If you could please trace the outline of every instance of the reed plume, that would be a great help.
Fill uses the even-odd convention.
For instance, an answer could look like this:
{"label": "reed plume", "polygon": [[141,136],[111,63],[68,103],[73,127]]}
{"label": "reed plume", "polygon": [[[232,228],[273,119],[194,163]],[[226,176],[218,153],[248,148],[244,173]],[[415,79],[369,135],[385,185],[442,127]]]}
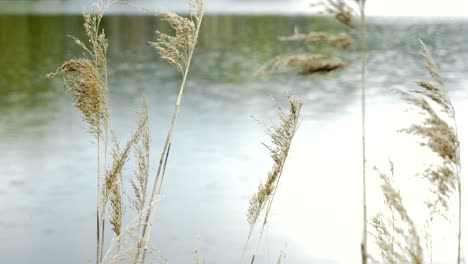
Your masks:
{"label": "reed plume", "polygon": [[107,172],[105,178],[105,182],[103,190],[103,206],[106,207],[108,201],[111,200],[112,217],[110,221],[116,236],[120,235],[122,226],[123,210],[122,206],[123,206],[122,198],[123,192],[123,186],[122,171],[128,160],[132,149],[138,142],[143,132],[147,127],[147,116],[140,116],[137,129],[135,133],[134,132],[126,144],[123,150],[121,150],[117,138],[113,132],[113,143],[114,147],[112,155],[113,159],[113,163],[111,167]]}
{"label": "reed plume", "polygon": [[300,113],[302,106],[302,102],[299,98],[289,97],[289,112],[287,115],[279,106],[278,113],[280,123],[267,128],[267,132],[271,139],[271,145],[262,144],[267,148],[274,163],[272,168],[265,182],[259,184],[258,191],[251,196],[247,213],[247,218],[250,228],[247,240],[241,257],[241,261],[255,226],[261,213],[265,210],[260,236],[254,253],[250,263],[254,262],[256,253],[260,244],[263,233],[274,198],[285,164],[293,138],[298,128]]}
{"label": "reed plume", "polygon": [[394,178],[394,164],[390,162],[391,177],[376,169],[382,181],[381,189],[385,199],[385,203],[392,216],[390,220],[381,213],[371,218],[371,224],[375,232],[373,236],[376,240],[382,259],[384,263],[395,264],[400,263],[423,264],[424,262],[420,239],[417,228],[404,205],[400,192],[395,188],[393,180]]}
{"label": "reed plume", "polygon": [[139,121],[140,125],[143,129],[142,130],[142,134],[138,143],[134,145],[134,154],[136,158],[137,164],[137,170],[135,175],[135,179],[132,179],[131,182],[132,189],[134,193],[134,200],[130,201],[137,213],[142,212],[146,204],[147,188],[149,175],[150,165],[150,142],[151,140],[149,128],[147,121],[148,119],[148,105],[147,98],[145,97],[141,106],[139,116],[140,116]]}
{"label": "reed plume", "polygon": [[175,36],[170,35],[156,31],[159,36],[155,42],[149,42],[152,47],[157,51],[162,58],[176,69],[182,74],[184,74],[189,64],[191,52],[197,44],[198,31],[203,13],[203,2],[199,0],[197,1],[189,1],[191,9],[191,19],[186,18],[169,11],[162,11],[159,15],[162,21],[168,22],[175,32]]}
{"label": "reed plume", "polygon": [[427,46],[421,41],[423,55],[426,69],[435,83],[423,81],[416,81],[420,88],[401,92],[407,101],[419,109],[424,117],[422,123],[413,125],[400,131],[420,137],[420,144],[429,148],[438,158],[440,162],[431,166],[419,175],[431,184],[431,191],[435,197],[432,201],[428,201],[427,204],[432,214],[438,214],[445,217],[445,213],[449,208],[449,201],[458,190],[458,213],[459,217],[458,236],[458,263],[462,262],[461,261],[461,182],[460,173],[461,169],[460,158],[460,145],[458,137],[455,114],[455,110],[448,95],[446,86]]}
{"label": "reed plume", "polygon": [[326,1],[321,1],[318,3],[312,4],[312,6],[322,8],[324,13],[326,13],[334,16],[336,20],[349,27],[354,29],[355,27],[353,19],[353,9],[346,1],[342,0],[324,0]]}
{"label": "reed plume", "polygon": [[55,72],[47,75],[50,78],[58,76],[64,77],[63,78],[65,85],[70,93],[72,94],[74,103],[77,109],[82,113],[83,119],[89,126],[89,132],[97,138],[102,134],[104,121],[107,117],[107,94],[101,82],[98,69],[94,63],[88,59],[74,59],[66,62]]}

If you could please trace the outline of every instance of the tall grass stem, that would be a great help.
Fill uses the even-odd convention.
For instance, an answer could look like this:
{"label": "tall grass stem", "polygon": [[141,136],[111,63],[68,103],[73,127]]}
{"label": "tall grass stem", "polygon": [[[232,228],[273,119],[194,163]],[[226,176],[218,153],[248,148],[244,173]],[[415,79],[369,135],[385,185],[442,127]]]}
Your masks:
{"label": "tall grass stem", "polygon": [[367,264],[367,214],[366,179],[366,68],[367,46],[366,22],[365,11],[365,0],[359,0],[360,18],[360,39],[361,63],[361,107],[362,129],[362,188],[363,196],[362,194],[363,202],[363,229],[361,249],[362,264]]}

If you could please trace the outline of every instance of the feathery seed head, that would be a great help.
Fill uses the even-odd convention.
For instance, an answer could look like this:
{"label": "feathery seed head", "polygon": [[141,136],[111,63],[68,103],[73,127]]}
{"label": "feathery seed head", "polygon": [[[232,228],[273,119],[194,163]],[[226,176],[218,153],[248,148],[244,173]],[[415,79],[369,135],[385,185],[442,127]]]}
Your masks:
{"label": "feathery seed head", "polygon": [[89,129],[91,134],[98,136],[101,134],[103,122],[107,117],[107,95],[101,83],[98,71],[94,64],[89,59],[73,59],[66,62],[55,72],[47,75],[50,78],[58,76],[62,76],[64,80],[65,85],[72,95],[75,105],[83,114],[83,118],[89,125]]}
{"label": "feathery seed head", "polygon": [[[436,83],[436,85],[428,82],[418,81],[417,84],[421,87],[418,90],[414,89],[407,92],[402,92],[404,98],[409,102],[421,110],[425,117],[421,124],[415,124],[400,131],[410,134],[420,136],[423,140],[420,145],[429,147],[441,160],[440,164],[431,167],[424,171],[421,176],[431,182],[434,188],[432,191],[436,197],[435,201],[428,202],[431,206],[432,212],[441,212],[441,209],[448,210],[448,201],[452,195],[457,189],[457,183],[459,179],[460,162],[458,134],[456,129],[455,112],[449,97],[440,73],[427,46],[421,41],[423,49],[422,54],[423,55],[426,69]],[[433,107],[434,103],[440,109],[439,113]],[[453,125],[450,125],[446,119],[451,120]]]}
{"label": "feathery seed head", "polygon": [[260,183],[258,189],[257,193],[253,194],[249,202],[249,206],[247,214],[247,219],[252,230],[262,210],[265,206],[267,202],[272,196],[273,192],[277,188],[279,179],[282,173],[288,154],[291,143],[297,129],[299,121],[300,111],[302,107],[302,102],[299,98],[289,97],[289,114],[284,113],[280,107],[278,113],[281,122],[277,125],[273,125],[266,130],[270,136],[272,144],[268,145],[264,144],[269,151],[274,163],[272,168],[265,183]]}
{"label": "feathery seed head", "polygon": [[190,55],[196,46],[198,34],[198,30],[201,24],[203,13],[204,4],[203,0],[197,0],[195,1],[190,1],[191,11],[191,19],[185,18],[169,11],[163,11],[159,13],[161,20],[167,22],[175,32],[175,35],[173,36],[157,31],[158,39],[154,42],[149,42],[152,47],[159,53],[162,59],[163,59],[171,65],[182,74],[183,74],[187,67]]}
{"label": "feathery seed head", "polygon": [[375,232],[373,236],[376,240],[378,246],[384,263],[407,263],[420,264],[424,263],[419,234],[416,226],[405,207],[399,190],[395,189],[393,180],[394,174],[393,163],[390,161],[391,177],[376,169],[382,181],[381,188],[385,199],[385,203],[392,215],[392,219],[387,219],[381,212],[372,218],[371,223]]}
{"label": "feathery seed head", "polygon": [[340,22],[348,27],[353,29],[355,28],[353,20],[353,8],[347,4],[344,0],[324,0],[320,2],[315,4],[312,4],[312,6],[316,6],[321,7],[325,10],[323,12],[327,13],[334,16],[336,20]]}
{"label": "feathery seed head", "polygon": [[131,202],[133,206],[137,212],[142,212],[145,205],[147,188],[149,173],[150,138],[148,122],[148,107],[147,98],[145,97],[142,105],[140,109],[139,118],[139,127],[142,127],[142,134],[140,139],[134,146],[134,152],[136,157],[137,167],[137,171],[135,177],[136,179],[131,179],[131,185],[135,195],[135,199]]}
{"label": "feathery seed head", "polygon": [[84,21],[83,25],[90,45],[90,48],[82,41],[74,37],[71,37],[77,45],[81,47],[91,58],[73,59],[65,62],[56,72],[46,75],[50,78],[58,76],[62,76],[66,86],[73,96],[75,105],[83,114],[83,119],[90,125],[90,133],[98,137],[101,133],[108,120],[107,91],[107,67],[106,52],[108,44],[103,31],[99,33],[100,22],[103,15],[103,8],[99,5],[95,5],[92,14],[83,14]]}

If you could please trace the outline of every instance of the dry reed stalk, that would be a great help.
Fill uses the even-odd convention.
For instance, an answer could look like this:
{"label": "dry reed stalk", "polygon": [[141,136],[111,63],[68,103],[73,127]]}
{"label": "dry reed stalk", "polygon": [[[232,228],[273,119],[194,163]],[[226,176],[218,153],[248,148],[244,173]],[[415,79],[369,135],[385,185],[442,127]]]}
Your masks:
{"label": "dry reed stalk", "polygon": [[367,74],[366,70],[367,58],[367,32],[366,25],[365,4],[365,0],[358,0],[359,4],[360,18],[360,25],[359,29],[360,33],[360,43],[361,65],[361,102],[362,146],[362,175],[363,207],[363,230],[361,246],[361,256],[363,264],[367,264],[368,260],[367,232],[367,211],[366,170],[366,82]]}
{"label": "dry reed stalk", "polygon": [[279,37],[279,41],[298,42],[304,42],[308,44],[320,44],[322,43],[334,47],[342,49],[350,49],[353,45],[353,39],[347,34],[343,32],[336,34],[332,34],[325,32],[310,32],[305,34],[303,33],[296,33],[290,36]]}
{"label": "dry reed stalk", "polygon": [[163,58],[183,75],[182,81],[173,116],[170,128],[162,151],[155,183],[153,187],[151,197],[149,203],[150,208],[144,218],[142,229],[141,238],[138,243],[134,259],[134,263],[138,262],[141,254],[142,263],[144,261],[148,247],[156,209],[160,195],[173,136],[180,111],[180,107],[185,86],[191,62],[197,41],[203,17],[204,9],[204,0],[189,0],[191,12],[191,19],[184,18],[171,12],[165,11],[161,12],[161,16],[164,21],[168,22],[175,31],[175,36],[171,36],[159,32],[159,37],[157,41],[150,43]]}
{"label": "dry reed stalk", "polygon": [[269,150],[270,155],[274,162],[272,169],[268,174],[267,180],[259,185],[257,192],[251,196],[247,213],[247,217],[250,227],[248,236],[241,258],[241,263],[254,228],[261,213],[265,208],[265,213],[260,234],[257,245],[251,260],[251,264],[254,262],[256,253],[258,250],[266,223],[283,170],[289,151],[293,138],[298,128],[300,113],[302,106],[302,102],[299,98],[289,97],[289,112],[287,115],[279,106],[278,113],[280,123],[267,128],[267,132],[271,139],[272,144],[270,145],[262,144]]}
{"label": "dry reed stalk", "polygon": [[391,173],[391,177],[376,169],[382,181],[381,188],[384,195],[386,206],[391,213],[392,219],[385,218],[381,213],[371,218],[371,225],[377,233],[372,235],[376,240],[384,263],[394,264],[401,263],[422,264],[424,263],[422,250],[420,240],[417,229],[408,212],[404,205],[400,192],[394,187],[394,172],[393,163],[390,162]]}
{"label": "dry reed stalk", "polygon": [[[110,1],[104,1],[95,5],[92,14],[83,14],[84,21],[83,25],[86,33],[87,42],[84,42],[72,36],[75,43],[85,51],[86,58],[78,59],[74,59],[67,61],[55,72],[47,75],[50,77],[63,76],[65,85],[72,94],[75,105],[82,113],[84,120],[88,123],[90,133],[97,139],[97,254],[97,263],[101,263],[104,238],[104,220],[105,209],[102,204],[101,197],[101,167],[106,168],[108,137],[108,127],[109,119],[107,101],[107,62],[106,55],[108,43],[104,33],[104,31],[100,31],[100,23],[103,15],[103,11],[110,3]],[[104,147],[104,165],[101,164],[101,141],[103,141]]]}
{"label": "dry reed stalk", "polygon": [[[461,263],[461,181],[460,174],[461,170],[460,157],[460,145],[458,137],[455,114],[455,110],[447,93],[447,89],[442,78],[439,70],[433,59],[428,47],[421,40],[422,48],[422,54],[424,58],[426,69],[431,76],[435,84],[429,82],[421,81],[416,82],[420,88],[401,92],[406,100],[419,109],[425,117],[421,124],[415,124],[401,131],[409,134],[418,136],[422,139],[421,146],[427,146],[440,160],[439,164],[430,167],[420,174],[422,178],[427,180],[431,184],[432,188],[431,192],[435,195],[435,200],[427,202],[428,207],[431,211],[431,215],[436,214],[445,217],[445,213],[449,208],[449,201],[456,191],[458,191],[458,252],[457,263]],[[434,104],[440,111],[436,110],[433,106]],[[451,125],[447,120],[447,119],[451,121]]]}
{"label": "dry reed stalk", "polygon": [[258,74],[263,74],[284,71],[286,67],[297,69],[299,75],[304,75],[316,73],[327,72],[342,68],[347,65],[344,61],[324,54],[295,54],[293,55],[284,55],[275,57],[270,63],[266,64],[259,69]]}
{"label": "dry reed stalk", "polygon": [[346,1],[342,0],[325,0],[323,1],[318,2],[320,3],[313,4],[310,6],[315,6],[323,8],[325,13],[327,13],[334,16],[336,20],[349,27],[354,29],[355,27],[353,21],[353,8],[346,3]]}

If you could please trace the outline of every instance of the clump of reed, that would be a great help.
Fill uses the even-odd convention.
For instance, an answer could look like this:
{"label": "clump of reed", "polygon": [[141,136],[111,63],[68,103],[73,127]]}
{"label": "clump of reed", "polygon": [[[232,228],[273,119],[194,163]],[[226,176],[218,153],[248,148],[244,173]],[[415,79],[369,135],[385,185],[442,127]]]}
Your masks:
{"label": "clump of reed", "polygon": [[378,246],[383,263],[387,263],[392,264],[401,263],[424,264],[422,247],[416,224],[414,223],[405,206],[399,190],[395,187],[394,178],[394,164],[390,161],[390,176],[376,169],[382,181],[381,189],[384,196],[384,200],[387,210],[390,214],[390,218],[382,213],[379,213],[372,218],[370,223],[374,230],[372,234]]}
{"label": "clump of reed", "polygon": [[279,106],[278,111],[278,116],[280,120],[280,124],[267,127],[267,132],[271,139],[271,145],[263,144],[268,150],[273,161],[273,166],[264,183],[260,183],[258,187],[258,191],[251,196],[247,213],[247,219],[250,226],[248,237],[241,257],[242,261],[250,239],[261,214],[264,212],[263,220],[261,223],[261,230],[254,253],[251,259],[251,263],[254,263],[255,257],[258,250],[267,221],[274,199],[282,174],[288,155],[293,138],[297,130],[299,123],[300,112],[302,107],[302,102],[299,98],[289,97],[289,112],[287,115]]}
{"label": "clump of reed", "polygon": [[[159,13],[162,19],[170,24],[176,34],[173,36],[158,32],[159,38],[154,42],[149,42],[161,56],[165,60],[183,74],[182,82],[172,121],[163,150],[151,196],[147,197],[150,168],[150,134],[148,122],[148,103],[145,96],[140,109],[136,129],[123,147],[111,126],[108,107],[107,40],[101,25],[104,10],[114,1],[106,0],[95,4],[92,13],[83,15],[86,41],[73,37],[74,42],[84,50],[84,58],[68,60],[54,72],[47,75],[49,78],[62,77],[68,90],[72,95],[74,103],[82,115],[89,128],[89,132],[97,141],[97,216],[96,263],[116,263],[127,259],[133,263],[144,263],[146,255],[149,250],[150,235],[156,207],[159,198],[171,142],[180,108],[181,100],[202,20],[204,9],[204,0],[189,0],[191,11],[191,19],[184,18],[172,12],[164,11]],[[124,170],[133,152],[137,167],[134,178],[129,179],[134,198],[129,201],[130,206],[135,209],[136,217],[126,226],[124,222],[124,215],[127,204],[124,199]],[[107,252],[104,255],[106,212],[110,211],[109,223],[114,235]],[[112,137],[109,141],[109,130]],[[109,154],[109,147],[113,148]]]}
{"label": "clump of reed", "polygon": [[401,132],[417,136],[420,140],[420,145],[427,147],[433,152],[438,159],[438,163],[434,164],[418,175],[429,183],[431,187],[430,191],[433,195],[433,199],[426,202],[429,210],[431,220],[434,215],[438,215],[445,217],[449,207],[449,202],[456,193],[458,193],[458,220],[459,224],[458,229],[458,264],[461,260],[461,182],[460,145],[458,137],[455,114],[455,110],[448,95],[446,87],[440,72],[427,46],[421,40],[422,50],[421,54],[424,58],[425,67],[427,71],[432,78],[433,82],[421,81],[416,81],[420,89],[411,89],[407,91],[400,91],[404,99],[419,110],[423,117],[423,121],[401,130]]}

